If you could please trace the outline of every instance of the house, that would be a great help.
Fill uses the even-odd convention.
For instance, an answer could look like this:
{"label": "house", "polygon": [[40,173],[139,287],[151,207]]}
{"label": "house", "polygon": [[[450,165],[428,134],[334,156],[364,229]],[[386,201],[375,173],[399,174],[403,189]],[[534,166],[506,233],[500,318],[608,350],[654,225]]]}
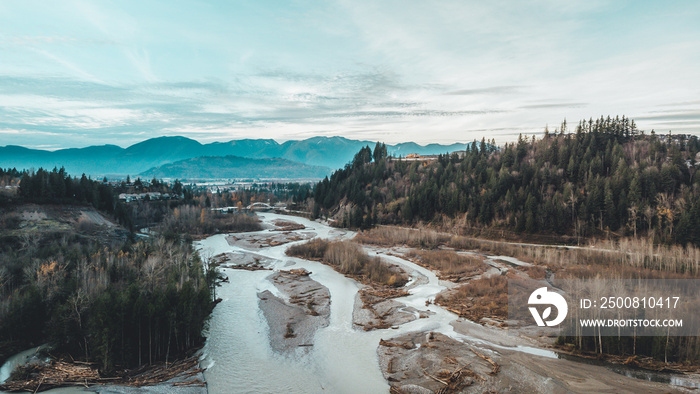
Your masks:
{"label": "house", "polygon": [[411,153],[406,155],[406,157],[402,160],[409,161],[420,161],[424,162],[433,161],[437,160],[438,156],[439,155],[423,155],[425,156],[415,153]]}

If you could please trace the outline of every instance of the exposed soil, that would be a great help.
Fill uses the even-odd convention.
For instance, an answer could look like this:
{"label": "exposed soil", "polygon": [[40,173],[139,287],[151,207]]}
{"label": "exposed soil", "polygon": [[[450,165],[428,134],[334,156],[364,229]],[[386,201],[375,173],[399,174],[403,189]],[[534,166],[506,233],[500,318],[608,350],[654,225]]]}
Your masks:
{"label": "exposed soil", "polygon": [[456,393],[464,391],[469,388],[481,391],[487,388],[493,388],[496,375],[500,372],[500,365],[486,355],[475,349],[439,333],[428,332],[426,333],[412,333],[387,341],[382,340],[378,349],[378,353],[383,374],[396,393],[427,392]]}
{"label": "exposed soil", "polygon": [[272,229],[272,231],[292,231],[301,230],[306,228],[307,227],[297,222],[282,220],[276,220],[272,222],[276,228]]}
{"label": "exposed soil", "polygon": [[48,234],[78,234],[84,237],[93,238],[103,242],[124,242],[128,235],[127,231],[107,217],[90,206],[70,205],[51,205],[23,204],[21,205],[11,205],[0,209],[0,222],[4,224],[0,229],[0,238],[7,237],[40,238]]}
{"label": "exposed soil", "polygon": [[277,352],[289,352],[299,348],[305,348],[313,346],[313,338],[317,330],[329,324],[330,308],[330,295],[328,289],[310,278],[308,271],[301,269],[292,269],[294,270],[274,272],[268,279],[281,292],[288,297],[288,301],[277,296],[267,289],[258,295],[260,307],[268,323],[270,332],[269,336],[272,349]]}
{"label": "exposed soil", "polygon": [[355,307],[353,311],[353,325],[366,331],[377,329],[384,329],[397,326],[414,320],[420,317],[428,317],[426,311],[419,311],[411,307],[407,307],[400,302],[394,300],[393,298],[400,297],[408,294],[404,289],[391,289],[379,290],[369,287],[365,287],[358,292],[355,299]]}
{"label": "exposed soil", "polygon": [[646,381],[624,376],[601,367],[567,360],[539,357],[516,351],[492,350],[477,344],[464,343],[438,333],[411,333],[379,343],[378,353],[383,374],[392,387],[392,393],[470,393],[497,392],[598,393],[644,393],[659,392],[670,393],[687,391],[667,384]]}
{"label": "exposed soil", "polygon": [[254,250],[267,247],[277,246],[291,242],[305,240],[313,238],[316,234],[311,231],[283,231],[279,232],[265,232],[243,233],[231,234],[226,237],[227,242],[231,245],[250,250]]}
{"label": "exposed soil", "polygon": [[232,252],[230,253],[224,253],[214,256],[211,263],[223,268],[242,269],[254,270],[261,269],[269,269],[270,266],[275,260],[262,256],[251,253]]}

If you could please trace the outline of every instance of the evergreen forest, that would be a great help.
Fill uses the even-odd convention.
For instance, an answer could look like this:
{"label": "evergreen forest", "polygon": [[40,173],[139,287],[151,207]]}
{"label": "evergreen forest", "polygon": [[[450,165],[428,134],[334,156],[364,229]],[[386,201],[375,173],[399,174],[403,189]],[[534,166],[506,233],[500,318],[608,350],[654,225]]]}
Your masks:
{"label": "evergreen forest", "polygon": [[332,217],[343,227],[368,228],[376,224],[410,224],[425,223],[459,230],[466,233],[526,236],[530,235],[553,236],[559,241],[572,242],[588,237],[646,236],[656,242],[700,245],[700,178],[696,175],[700,142],[696,136],[648,133],[640,132],[633,121],[623,116],[581,121],[570,133],[566,122],[552,132],[546,131],[541,139],[521,137],[517,141],[497,147],[494,142],[473,142],[465,152],[441,155],[434,159],[408,161],[387,156],[385,146],[378,143],[373,150],[367,146],[357,153],[353,161],[320,182],[313,189],[313,215]]}

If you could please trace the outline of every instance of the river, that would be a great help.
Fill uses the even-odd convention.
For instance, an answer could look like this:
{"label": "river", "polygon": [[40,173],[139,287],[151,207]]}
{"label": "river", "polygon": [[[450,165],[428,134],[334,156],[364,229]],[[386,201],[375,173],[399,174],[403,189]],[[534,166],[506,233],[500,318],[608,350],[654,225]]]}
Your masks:
{"label": "river", "polygon": [[0,384],[4,383],[10,376],[13,370],[18,366],[26,364],[28,362],[38,354],[38,352],[45,348],[48,345],[42,345],[40,346],[23,351],[14,355],[5,361],[5,362],[0,368]]}
{"label": "river", "polygon": [[[560,364],[573,362],[559,359],[558,353],[538,347],[502,331],[466,321],[460,323],[469,333],[455,331],[456,315],[434,304],[425,305],[445,288],[433,272],[377,247],[364,247],[367,252],[402,266],[411,274],[409,296],[395,299],[407,306],[432,312],[429,318],[417,319],[393,329],[366,331],[354,329],[352,322],[353,307],[359,287],[355,281],[340,274],[322,263],[286,256],[285,251],[292,243],[250,250],[230,245],[222,233],[197,242],[195,246],[205,258],[228,252],[241,253],[254,253],[273,260],[272,269],[304,268],[313,273],[309,276],[329,289],[331,300],[330,324],[317,332],[313,347],[290,355],[275,353],[270,346],[267,323],[258,305],[258,293],[267,290],[278,292],[267,279],[271,271],[248,271],[223,268],[222,272],[230,281],[217,288],[217,294],[223,301],[216,306],[212,315],[203,352],[202,363],[210,392],[268,392],[311,393],[318,392],[351,393],[388,392],[389,387],[381,372],[378,361],[377,348],[380,339],[389,339],[405,333],[435,331],[474,346],[482,347],[485,352],[496,351],[513,352],[530,357],[548,359]],[[320,238],[333,240],[353,238],[354,232],[335,228],[307,219],[268,213],[259,213],[260,218],[266,225],[276,220],[291,220],[302,224]],[[585,366],[599,370],[611,370],[604,367]],[[259,235],[270,234],[270,230],[262,230]]]}
{"label": "river", "polygon": [[[378,332],[366,332],[353,329],[352,318],[355,296],[359,288],[356,282],[343,276],[327,266],[320,263],[286,256],[285,251],[289,244],[255,250],[256,254],[275,259],[274,268],[278,269],[293,261],[295,268],[305,268],[313,273],[309,276],[329,289],[331,300],[330,324],[317,332],[314,345],[310,351],[299,352],[290,357],[272,352],[268,336],[268,325],[258,305],[257,293],[271,289],[271,284],[266,279],[270,272],[221,269],[230,280],[217,289],[217,296],[224,300],[216,306],[210,322],[207,341],[203,350],[202,366],[207,368],[205,375],[210,391],[313,393],[318,392],[386,392],[389,388],[380,371],[376,354],[377,344],[382,335]],[[212,256],[225,252],[250,251],[227,244],[224,235],[216,235],[195,244],[202,254]],[[316,222],[294,217],[294,221],[302,223],[319,237],[327,239],[340,239],[355,236],[352,232],[334,229]],[[258,215],[266,222],[287,217],[269,213]]]}

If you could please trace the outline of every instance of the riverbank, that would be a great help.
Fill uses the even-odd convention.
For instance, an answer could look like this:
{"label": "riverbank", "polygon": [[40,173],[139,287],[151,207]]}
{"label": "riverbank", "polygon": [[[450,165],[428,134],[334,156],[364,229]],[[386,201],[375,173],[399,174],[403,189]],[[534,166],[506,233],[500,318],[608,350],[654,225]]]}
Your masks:
{"label": "riverbank", "polygon": [[203,394],[208,393],[202,369],[199,364],[199,353],[191,357],[166,364],[162,363],[143,367],[133,370],[123,371],[112,376],[105,376],[91,364],[67,360],[48,359],[43,356],[39,358],[29,360],[26,365],[18,367],[12,374],[12,379],[0,385],[0,390],[10,392],[64,392],[69,391],[73,392],[118,393],[128,394],[133,393],[160,393]]}
{"label": "riverbank", "polygon": [[394,393],[424,393],[433,392],[454,393],[458,392],[477,393],[495,389],[516,392],[535,392],[558,393],[581,392],[614,393],[631,393],[650,392],[681,393],[690,391],[663,383],[634,379],[597,366],[556,358],[534,357],[521,352],[485,347],[481,344],[460,341],[445,335],[433,332],[415,332],[380,342],[377,352],[384,376],[391,383]]}

